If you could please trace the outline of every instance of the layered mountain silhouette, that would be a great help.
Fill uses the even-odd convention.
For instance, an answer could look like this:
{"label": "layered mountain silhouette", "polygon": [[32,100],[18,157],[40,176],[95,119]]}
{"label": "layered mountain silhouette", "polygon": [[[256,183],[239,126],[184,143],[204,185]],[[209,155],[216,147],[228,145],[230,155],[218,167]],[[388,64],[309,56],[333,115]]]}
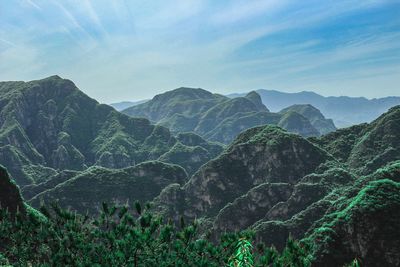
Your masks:
{"label": "layered mountain silhouette", "polygon": [[[335,125],[340,128],[371,121],[375,119],[390,108],[396,105],[400,105],[400,97],[390,97],[369,99],[362,97],[349,97],[345,96],[335,97],[325,97],[313,92],[304,91],[297,93],[288,93],[272,90],[261,89],[256,91],[261,97],[264,104],[272,111],[277,112],[289,106],[300,104],[309,104],[320,110],[324,116],[333,119]],[[245,94],[231,94],[230,97],[237,97],[247,95]]]}
{"label": "layered mountain silhouette", "polygon": [[271,113],[266,106],[262,103],[260,95],[253,91],[242,97],[230,98],[201,89],[187,88],[179,88],[156,96],[151,100],[141,104],[125,109],[122,112],[133,117],[145,117],[157,124],[167,127],[173,132],[185,132],[192,131],[202,136],[208,140],[215,141],[228,144],[242,131],[255,126],[267,124],[278,125],[292,132],[300,134],[304,136],[317,136],[335,130],[336,128],[331,120],[326,120],[320,112],[314,108],[310,106],[301,107],[301,106],[292,107],[279,113]]}
{"label": "layered mountain silhouette", "polygon": [[[203,234],[215,239],[226,231],[253,230],[257,240],[282,250],[289,236],[300,240],[310,251],[309,257],[314,266],[343,266],[357,257],[363,266],[398,266],[400,262],[400,217],[398,211],[400,207],[400,106],[393,107],[373,121],[343,129],[335,130],[332,121],[325,119],[319,110],[306,104],[288,106],[279,113],[270,112],[256,92],[232,99],[200,89],[181,88],[155,97],[150,101],[125,110],[131,117],[118,112],[114,108],[98,103],[84,94],[70,81],[54,76],[42,80],[27,82],[0,82],[0,163],[8,169],[0,166],[0,207],[13,213],[31,211],[35,208],[57,202],[63,207],[91,216],[98,213],[103,201],[132,205],[135,200],[152,202],[152,209],[157,215],[177,221],[182,217],[188,221],[196,219]],[[209,140],[233,141],[226,146]]]}
{"label": "layered mountain silhouette", "polygon": [[143,103],[149,101],[147,100],[142,100],[138,101],[125,101],[113,103],[110,104],[110,106],[114,107],[117,111],[121,111],[130,107]]}

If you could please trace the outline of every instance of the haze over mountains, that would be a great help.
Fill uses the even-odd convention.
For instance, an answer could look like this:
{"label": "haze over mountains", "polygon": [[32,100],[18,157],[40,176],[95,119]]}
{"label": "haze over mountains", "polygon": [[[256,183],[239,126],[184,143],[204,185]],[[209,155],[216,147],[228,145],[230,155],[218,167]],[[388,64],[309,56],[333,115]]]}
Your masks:
{"label": "haze over mountains", "polygon": [[[258,89],[260,90],[255,90],[260,96],[263,104],[272,112],[278,112],[290,106],[300,104],[309,104],[318,109],[327,118],[331,118],[336,126],[340,128],[371,121],[375,119],[381,114],[387,111],[389,108],[400,104],[400,96],[395,96],[380,98],[368,99],[364,97],[332,96],[326,97],[311,91],[306,91],[295,93],[289,93],[273,90]],[[145,102],[149,100],[143,100],[136,102],[123,102],[110,104],[119,111]],[[231,98],[242,97],[248,93],[233,93],[226,95]]]}
{"label": "haze over mountains", "polygon": [[[304,91],[297,93],[288,93],[271,90],[260,89],[255,91],[261,96],[263,103],[269,107],[273,111],[278,111],[289,106],[297,104],[310,104],[320,110],[324,116],[333,119],[336,126],[340,128],[371,121],[375,119],[391,107],[400,104],[400,97],[396,96],[380,98],[368,99],[364,97],[353,97],[343,96],[337,97],[333,96],[325,97],[313,92]],[[230,97],[238,97],[246,94],[231,94]]]}
{"label": "haze over mountains", "polygon": [[[172,223],[180,221],[181,216],[187,221],[196,220],[201,231],[195,240],[209,236],[214,242],[224,231],[254,230],[256,240],[283,250],[290,235],[309,249],[309,259],[313,266],[342,266],[357,258],[366,266],[400,266],[400,213],[400,106],[393,107],[373,121],[337,130],[332,120],[328,119],[314,106],[302,103],[288,106],[278,112],[271,112],[271,107],[262,102],[260,93],[252,92],[240,97],[230,98],[200,89],[181,88],[158,95],[149,101],[124,110],[124,114],[85,95],[71,81],[53,76],[45,79],[27,82],[0,82],[0,164],[5,167],[0,167],[0,205],[15,214],[19,209],[30,221],[42,204],[49,205],[56,200],[62,207],[90,216],[99,215],[103,201],[133,206],[136,200],[152,203],[151,211]],[[6,258],[13,253],[0,245],[0,257],[3,253]],[[51,215],[40,214],[44,219],[51,222]],[[34,243],[36,231],[30,234]]]}
{"label": "haze over mountains", "polygon": [[306,136],[316,136],[327,133],[336,129],[332,121],[327,119],[315,108],[309,105],[299,106],[292,106],[285,109],[278,113],[273,113],[262,103],[260,95],[253,91],[241,97],[230,98],[201,89],[189,88],[179,88],[156,96],[151,100],[141,104],[133,106],[122,111],[122,113],[135,117],[143,117],[168,128],[173,132],[194,132],[211,141],[216,141],[227,144],[231,142],[241,131],[256,126],[266,124],[271,124],[278,125],[293,132]]}

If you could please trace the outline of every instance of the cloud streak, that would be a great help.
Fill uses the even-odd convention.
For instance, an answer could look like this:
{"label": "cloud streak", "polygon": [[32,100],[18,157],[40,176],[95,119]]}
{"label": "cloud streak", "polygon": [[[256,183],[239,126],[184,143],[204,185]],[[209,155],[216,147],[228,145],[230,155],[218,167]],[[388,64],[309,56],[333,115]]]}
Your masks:
{"label": "cloud streak", "polygon": [[264,88],[298,91],[307,88],[333,95],[341,93],[325,80],[342,79],[341,89],[345,79],[349,85],[346,92],[359,92],[358,86],[363,86],[365,96],[375,96],[374,86],[387,77],[385,94],[395,94],[398,90],[396,77],[400,64],[400,30],[400,22],[395,11],[400,5],[394,1],[313,1],[301,2],[288,0],[221,1],[203,0],[147,1],[137,0],[129,1],[83,0],[21,0],[20,5],[10,2],[4,4],[4,11],[0,11],[0,80],[19,79],[23,80],[36,79],[49,75],[56,74],[72,79],[88,94],[104,102],[149,98],[162,91],[182,86],[202,87],[222,93]]}

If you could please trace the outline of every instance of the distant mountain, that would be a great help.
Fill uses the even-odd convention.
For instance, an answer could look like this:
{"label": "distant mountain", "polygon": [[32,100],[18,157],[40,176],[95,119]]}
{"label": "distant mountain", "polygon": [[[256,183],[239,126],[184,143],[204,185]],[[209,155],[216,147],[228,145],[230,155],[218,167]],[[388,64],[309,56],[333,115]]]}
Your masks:
{"label": "distant mountain", "polygon": [[318,109],[309,104],[304,104],[302,105],[293,105],[284,109],[279,112],[281,114],[286,114],[290,112],[295,112],[302,115],[303,116],[308,119],[311,124],[314,128],[319,130],[320,134],[324,135],[325,134],[332,132],[336,130],[336,128],[332,120],[333,119],[326,119]]}
{"label": "distant mountain", "polygon": [[[123,168],[135,165],[144,161],[157,159],[173,148],[175,153],[179,150],[175,145],[178,141],[166,127],[153,125],[145,118],[132,118],[116,111],[111,107],[97,102],[80,91],[73,82],[56,76],[41,80],[26,82],[0,82],[0,163],[5,166],[20,186],[42,183],[55,176],[59,171],[68,170],[84,171],[87,167],[94,165],[110,168]],[[216,156],[214,152],[202,156],[200,160],[193,158],[197,165],[202,164]],[[194,167],[189,158],[184,162],[191,166],[190,170],[195,171]],[[174,159],[168,158],[168,162],[174,163]]]}
{"label": "distant mountain", "polygon": [[124,101],[110,104],[110,106],[114,107],[117,111],[121,111],[130,107],[143,103],[147,102],[149,100],[142,100],[138,101],[133,101],[135,102],[128,101]]}
{"label": "distant mountain", "polygon": [[[374,99],[369,99],[362,97],[349,97],[345,96],[337,97],[325,97],[315,93],[305,91],[297,93],[288,93],[271,90],[260,89],[256,91],[261,97],[264,104],[269,107],[271,111],[277,112],[287,107],[298,104],[310,104],[320,110],[324,116],[333,119],[335,125],[339,127],[345,127],[366,122],[370,122],[388,110],[389,108],[400,104],[400,97],[389,97]],[[244,94],[232,94],[228,97],[236,97],[246,95]]]}
{"label": "distant mountain", "polygon": [[[290,115],[271,113],[263,103],[259,94],[253,91],[242,97],[230,98],[220,95],[212,93],[202,89],[186,88],[179,88],[156,96],[151,100],[145,103],[134,106],[124,110],[122,112],[133,117],[144,117],[158,124],[166,127],[175,133],[192,131],[212,141],[216,141],[228,144],[242,131],[255,126],[266,124],[272,124],[279,125],[293,132],[306,136],[317,136],[330,131],[325,125],[319,123],[312,124],[309,120],[315,120],[314,117],[307,118],[310,112],[302,114],[296,112]],[[325,122],[325,117],[321,120]]]}

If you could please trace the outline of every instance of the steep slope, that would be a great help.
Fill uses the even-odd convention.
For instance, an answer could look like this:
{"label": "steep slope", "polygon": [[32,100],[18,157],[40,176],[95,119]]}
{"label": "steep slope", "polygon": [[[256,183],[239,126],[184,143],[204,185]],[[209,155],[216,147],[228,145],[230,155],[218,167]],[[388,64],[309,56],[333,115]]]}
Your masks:
{"label": "steep slope", "polygon": [[330,119],[326,119],[319,110],[311,105],[307,104],[303,104],[305,105],[293,105],[284,109],[279,112],[280,114],[284,114],[290,112],[296,112],[300,114],[309,120],[313,127],[322,135],[332,132],[336,130],[336,128],[332,120]]}
{"label": "steep slope", "polygon": [[185,215],[192,218],[200,216],[216,216],[221,209],[230,202],[245,194],[254,187],[266,183],[283,183],[294,184],[305,175],[311,173],[322,163],[330,159],[329,155],[300,136],[289,133],[275,126],[262,126],[250,129],[239,135],[233,143],[217,158],[202,166],[198,172],[187,182],[183,188],[172,186],[164,190],[159,199],[161,205],[171,214],[184,210]]}
{"label": "steep slope", "polygon": [[311,140],[319,145],[354,170],[365,174],[370,173],[392,161],[400,159],[400,142],[398,137],[400,130],[400,105],[392,108],[386,113],[381,116],[370,124],[363,124],[334,132],[319,138],[312,138]]}
{"label": "steep slope", "polygon": [[177,141],[173,147],[167,152],[160,156],[158,160],[163,162],[176,164],[182,166],[187,172],[190,177],[193,174],[204,164],[214,158],[218,156],[223,150],[223,146],[217,143],[212,143],[205,140],[197,134],[191,133],[181,133],[177,135]]}
{"label": "steep slope", "polygon": [[292,111],[288,111],[281,117],[279,122],[278,125],[279,126],[283,128],[288,130],[288,131],[300,134],[306,137],[315,136],[319,136],[320,134],[318,130],[313,126],[307,118],[296,112]]}
{"label": "steep slope", "polygon": [[15,183],[11,180],[6,169],[0,165],[0,208],[8,210],[11,214],[15,214],[17,211],[21,212],[25,212],[25,207],[22,199],[20,195],[19,189]]}
{"label": "steep slope", "polygon": [[[134,117],[145,117],[155,122],[160,125],[167,127],[174,133],[193,131],[209,140],[228,144],[242,131],[256,126],[268,124],[278,124],[281,119],[284,115],[269,112],[268,108],[262,103],[260,95],[253,91],[244,96],[231,99],[200,89],[184,88],[180,88],[154,97],[153,99],[143,104],[131,107],[122,112]],[[319,135],[318,131],[309,126],[308,119],[300,116],[293,116],[290,124],[284,122],[280,125],[287,126],[290,131],[306,136]]]}
{"label": "steep slope", "polygon": [[239,113],[245,113],[254,112],[267,111],[266,107],[262,105],[256,104],[251,100],[246,97],[240,97],[238,98],[230,99],[221,103],[216,105],[205,112],[200,118],[199,122],[194,130],[199,133],[203,135],[216,128],[216,126],[225,119],[234,116]]}
{"label": "steep slope", "polygon": [[314,260],[314,266],[341,266],[357,257],[362,266],[398,266],[400,262],[400,231],[398,227],[400,220],[398,210],[400,206],[400,161],[386,167],[369,176],[362,178],[343,193],[341,197],[336,199],[329,208],[324,216],[312,229],[305,240],[311,243]]}
{"label": "steep slope", "polygon": [[87,212],[93,214],[100,211],[102,202],[106,202],[110,203],[114,202],[122,204],[127,203],[131,205],[137,200],[141,202],[145,202],[150,201],[159,194],[164,187],[174,183],[183,184],[187,178],[187,174],[180,166],[168,164],[157,161],[148,161],[129,168],[114,170],[108,169],[101,167],[93,167],[70,178],[49,189],[43,187],[44,190],[32,198],[29,202],[33,207],[37,207],[42,203],[49,205],[54,201],[59,203],[61,207],[74,209],[83,214]]}
{"label": "steep slope", "polygon": [[49,167],[53,169],[63,169],[82,170],[93,164],[114,168],[126,167],[150,159],[155,159],[172,147],[175,140],[168,130],[159,126],[152,126],[147,119],[134,119],[119,113],[109,106],[99,104],[81,92],[71,81],[62,79],[56,75],[42,80],[27,82],[0,82],[0,162],[9,167],[12,175],[16,177],[18,184],[24,185],[36,182],[36,177],[25,170],[29,166],[35,166],[42,169]]}
{"label": "steep slope", "polygon": [[[70,81],[53,76],[46,79],[28,82],[0,82],[0,163],[6,166],[11,174],[20,186],[43,183],[63,170],[72,170],[81,171],[94,165],[110,168],[123,168],[135,165],[144,161],[157,159],[172,149],[172,154],[180,151],[175,145],[178,141],[165,127],[152,125],[146,118],[132,118],[116,111],[111,107],[99,103],[85,95]],[[188,158],[184,164],[190,165],[191,172],[195,172],[201,164],[215,156],[222,150],[217,148],[218,152],[212,153],[207,152],[200,161],[194,156],[192,161]],[[168,162],[176,162],[169,159]]]}

